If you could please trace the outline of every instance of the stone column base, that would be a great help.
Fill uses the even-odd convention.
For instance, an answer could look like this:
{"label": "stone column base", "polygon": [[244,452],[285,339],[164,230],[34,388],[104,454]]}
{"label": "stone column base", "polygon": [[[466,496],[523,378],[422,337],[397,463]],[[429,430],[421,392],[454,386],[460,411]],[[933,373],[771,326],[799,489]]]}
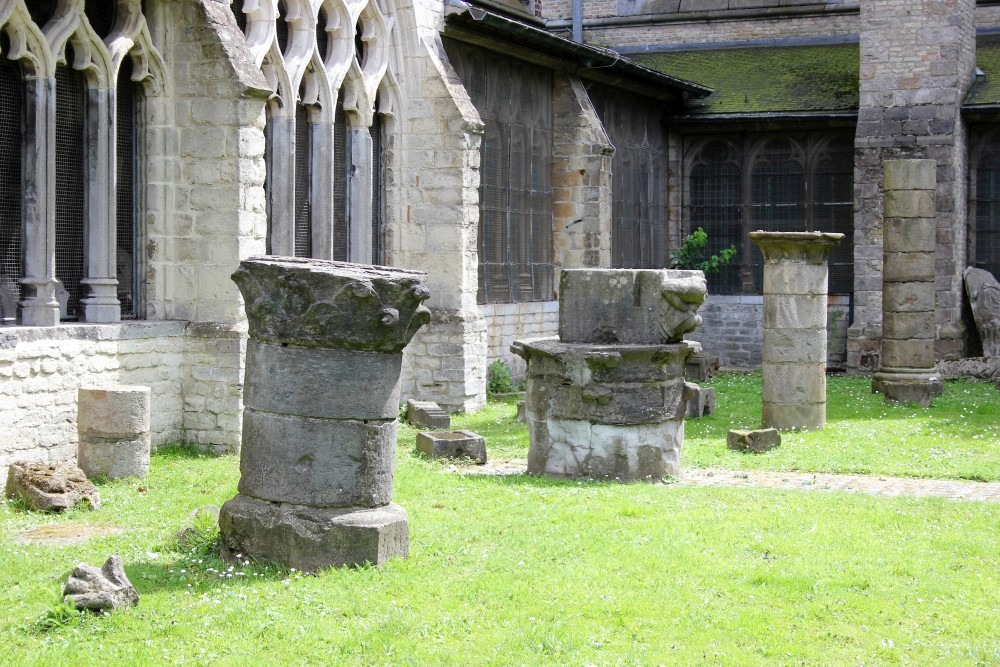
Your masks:
{"label": "stone column base", "polygon": [[261,561],[277,562],[304,572],[313,572],[330,567],[357,566],[368,563],[378,566],[397,556],[406,558],[409,544],[408,517],[404,509],[395,503],[376,508],[316,508],[269,502],[241,495],[237,495],[222,506],[219,519],[222,541],[222,554],[224,559],[231,561],[241,557]]}
{"label": "stone column base", "polygon": [[938,375],[925,372],[909,372],[898,370],[883,370],[874,375],[872,381],[872,392],[882,394],[886,402],[911,403],[927,407],[931,406],[933,398],[943,393],[943,383]]}

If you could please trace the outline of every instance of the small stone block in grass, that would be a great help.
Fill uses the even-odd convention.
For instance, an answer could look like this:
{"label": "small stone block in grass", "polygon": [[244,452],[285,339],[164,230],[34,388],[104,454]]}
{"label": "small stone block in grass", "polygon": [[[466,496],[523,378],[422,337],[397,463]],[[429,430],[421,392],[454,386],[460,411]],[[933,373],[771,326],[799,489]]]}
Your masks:
{"label": "small stone block in grass", "polygon": [[768,451],[779,446],[782,438],[776,428],[755,430],[743,430],[733,429],[728,432],[727,441],[728,447],[733,450],[745,452],[760,453]]}
{"label": "small stone block in grass", "polygon": [[417,434],[416,441],[417,449],[432,458],[469,458],[475,460],[478,464],[483,465],[487,462],[485,439],[481,436],[470,431],[460,430],[447,432],[421,432]]}
{"label": "small stone block in grass", "polygon": [[[517,421],[522,423],[526,423],[526,404],[523,400],[517,402]],[[998,387],[1000,387],[1000,381],[998,381]]]}
{"label": "small stone block in grass", "polygon": [[413,425],[418,427],[446,429],[450,428],[450,415],[439,406],[436,402],[430,401],[419,401],[411,399],[407,401],[406,417],[408,422]]}
{"label": "small stone block in grass", "polygon": [[686,417],[690,419],[698,419],[715,413],[715,389],[710,387],[701,387],[691,383],[687,383],[697,388],[697,393],[688,400]]}

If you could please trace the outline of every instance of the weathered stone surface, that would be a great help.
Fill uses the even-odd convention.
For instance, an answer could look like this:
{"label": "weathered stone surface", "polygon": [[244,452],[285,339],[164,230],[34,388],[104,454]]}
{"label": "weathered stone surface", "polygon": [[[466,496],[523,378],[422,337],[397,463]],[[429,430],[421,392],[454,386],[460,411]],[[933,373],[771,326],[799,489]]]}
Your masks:
{"label": "weathered stone surface", "polygon": [[887,217],[884,224],[884,250],[891,252],[897,251],[904,252],[934,252],[936,245],[936,221],[933,215],[933,192],[926,193],[931,203],[931,217],[892,218]]}
{"label": "weathered stone surface", "polygon": [[990,272],[972,267],[967,267],[964,272],[965,288],[971,305],[976,326],[979,333],[983,348],[983,354],[988,357],[1000,358],[1000,283]]}
{"label": "weathered stone surface", "polygon": [[96,611],[118,609],[137,605],[139,601],[139,594],[127,578],[121,558],[116,555],[111,555],[100,569],[83,563],[76,566],[63,588],[64,600],[78,609]]}
{"label": "weathered stone surface", "polygon": [[767,426],[776,428],[782,431],[793,430],[819,430],[825,428],[826,412],[826,403],[798,403],[794,404],[773,402],[769,402],[762,405],[762,423]]}
{"label": "weathered stone surface", "polygon": [[662,344],[680,341],[683,335],[695,329],[702,319],[695,313],[705,298],[707,286],[703,273],[699,271],[604,269],[571,269],[561,271],[559,299],[560,304],[559,337],[565,343],[623,344]]}
{"label": "weathered stone surface", "polygon": [[319,507],[374,507],[387,504],[391,498],[397,428],[397,421],[376,421],[316,419],[263,412],[248,408],[244,411],[244,439],[241,454],[241,476],[238,488],[241,494],[261,499]]}
{"label": "weathered stone surface", "polygon": [[817,328],[826,326],[828,306],[826,297],[821,294],[785,294],[771,293],[764,306],[764,328],[777,330],[788,329],[804,329],[813,330]]}
{"label": "weathered stone surface", "polygon": [[892,282],[884,284],[883,293],[884,303],[897,313],[908,312],[933,312],[936,299],[934,282]]}
{"label": "weathered stone surface", "polygon": [[715,400],[716,398],[715,389],[711,387],[703,387],[689,383],[687,383],[690,389],[695,393],[688,399],[686,417],[689,419],[697,419],[715,414]]}
{"label": "weathered stone surface", "polygon": [[245,405],[259,410],[281,414],[328,419],[366,419],[381,420],[398,418],[399,408],[399,380],[403,354],[365,351],[282,346],[251,340],[247,344],[247,371],[251,379],[245,386]]}
{"label": "weathered stone surface", "polygon": [[937,164],[935,160],[925,159],[905,159],[901,160],[886,160],[882,161],[884,188],[888,190],[904,190],[908,189],[921,190],[934,190],[937,186],[936,168]]}
{"label": "weathered stone surface", "polygon": [[431,296],[424,283],[424,273],[322,260],[282,257],[254,257],[243,261],[233,276],[244,298],[251,338],[264,342],[305,347],[318,347],[387,352],[400,352],[419,328],[430,320],[430,311],[420,304]]}
{"label": "weathered stone surface", "polygon": [[487,455],[485,439],[481,435],[465,430],[448,432],[419,432],[416,437],[416,448],[426,455],[432,458],[469,458],[475,460],[477,464],[484,465],[487,461]]}
{"label": "weathered stone surface", "polygon": [[33,509],[43,511],[57,511],[69,508],[80,502],[85,500],[93,510],[100,507],[100,497],[97,489],[80,468],[68,462],[52,465],[27,461],[15,461],[9,465],[5,493],[8,498],[18,498],[24,501]]}
{"label": "weathered stone surface", "polygon": [[729,449],[746,452],[757,453],[766,452],[781,445],[781,435],[775,427],[757,430],[730,430],[727,435],[727,445]]}
{"label": "weathered stone surface", "polygon": [[919,405],[925,407],[930,407],[934,397],[941,395],[943,391],[943,383],[937,378],[926,378],[915,376],[899,380],[887,379],[877,376],[873,378],[872,389],[873,393],[879,393],[883,395],[886,402],[892,402]]}
{"label": "weathered stone surface", "polygon": [[882,366],[880,370],[907,368],[919,370],[930,373],[935,371],[935,359],[934,340],[925,338],[919,339],[906,339],[902,340],[885,338],[882,344]]}
{"label": "weathered stone surface", "polygon": [[526,401],[517,401],[517,413],[516,417],[518,421],[522,423],[526,422]]}
{"label": "weathered stone surface", "polygon": [[77,427],[78,431],[77,464],[88,477],[104,476],[109,479],[129,477],[143,478],[148,474],[151,448],[150,425],[150,411],[151,391],[149,387],[114,385],[105,387],[79,387],[78,394]]}
{"label": "weathered stone surface", "polygon": [[436,403],[432,401],[421,401],[410,399],[407,402],[406,417],[408,422],[415,426],[428,428],[445,429],[450,428],[450,415],[445,411]]}
{"label": "weathered stone surface", "polygon": [[408,553],[408,518],[404,509],[394,503],[375,508],[328,509],[273,503],[239,495],[223,504],[220,515],[223,557],[232,561],[238,556],[264,562],[278,562],[305,572],[315,572],[329,567],[358,566],[367,563],[380,566],[393,557],[405,557]]}
{"label": "weathered stone surface", "polygon": [[936,257],[935,252],[911,252],[893,251],[884,253],[883,281],[887,283],[898,282],[931,282],[935,281]]}
{"label": "weathered stone surface", "polygon": [[684,374],[687,379],[698,382],[708,380],[720,369],[720,357],[698,352],[689,357],[685,365]]}

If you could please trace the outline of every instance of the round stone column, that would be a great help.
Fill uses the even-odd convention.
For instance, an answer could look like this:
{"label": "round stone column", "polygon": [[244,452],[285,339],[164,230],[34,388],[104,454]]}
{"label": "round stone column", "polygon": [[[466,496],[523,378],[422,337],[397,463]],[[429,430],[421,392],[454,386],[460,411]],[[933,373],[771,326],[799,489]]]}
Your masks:
{"label": "round stone column", "polygon": [[377,564],[408,553],[408,522],[405,510],[391,502],[396,443],[402,349],[431,315],[421,303],[429,297],[421,273],[326,261],[276,257],[258,257],[243,261],[233,277],[244,297],[249,325],[245,376],[243,432],[239,494],[221,507],[220,520],[224,555],[276,561],[306,572],[341,565]]}
{"label": "round stone column", "polygon": [[750,233],[750,238],[762,252],[765,261],[763,273],[764,295],[764,329],[762,373],[763,424],[765,428],[812,430],[824,428],[826,412],[828,256],[843,238],[843,234],[812,232],[756,232]]}

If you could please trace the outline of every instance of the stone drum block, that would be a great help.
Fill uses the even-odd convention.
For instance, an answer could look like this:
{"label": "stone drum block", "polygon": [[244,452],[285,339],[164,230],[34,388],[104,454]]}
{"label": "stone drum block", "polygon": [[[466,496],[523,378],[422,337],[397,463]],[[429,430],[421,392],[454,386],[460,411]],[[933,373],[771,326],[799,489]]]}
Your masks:
{"label": "stone drum block", "polygon": [[446,429],[450,428],[450,415],[439,406],[436,402],[430,401],[421,401],[410,399],[407,402],[407,408],[406,413],[407,419],[412,425],[428,428]]}
{"label": "stone drum block", "polygon": [[432,458],[469,458],[475,460],[477,464],[484,465],[487,461],[487,456],[485,440],[482,436],[466,430],[448,432],[421,432],[416,435],[416,446],[419,451]]}
{"label": "stone drum block", "polygon": [[148,387],[119,385],[104,387],[79,387],[78,392],[78,440],[77,461],[80,468],[88,477],[105,476],[110,480],[125,477],[146,477],[149,469],[151,444],[150,433],[150,406],[151,392]]}
{"label": "stone drum block", "polygon": [[431,314],[422,304],[429,296],[421,273],[337,262],[279,257],[257,257],[243,261],[233,277],[244,297],[249,326],[244,398],[245,402],[239,495],[225,503],[218,514],[225,558],[238,553],[258,560],[275,561],[306,571],[344,565],[377,564],[408,553],[408,525],[405,510],[391,502],[399,408],[399,380],[403,348]]}
{"label": "stone drum block", "polygon": [[715,413],[715,389],[711,387],[702,387],[692,383],[688,383],[688,387],[693,393],[687,404],[686,418],[690,419],[698,419]]}

